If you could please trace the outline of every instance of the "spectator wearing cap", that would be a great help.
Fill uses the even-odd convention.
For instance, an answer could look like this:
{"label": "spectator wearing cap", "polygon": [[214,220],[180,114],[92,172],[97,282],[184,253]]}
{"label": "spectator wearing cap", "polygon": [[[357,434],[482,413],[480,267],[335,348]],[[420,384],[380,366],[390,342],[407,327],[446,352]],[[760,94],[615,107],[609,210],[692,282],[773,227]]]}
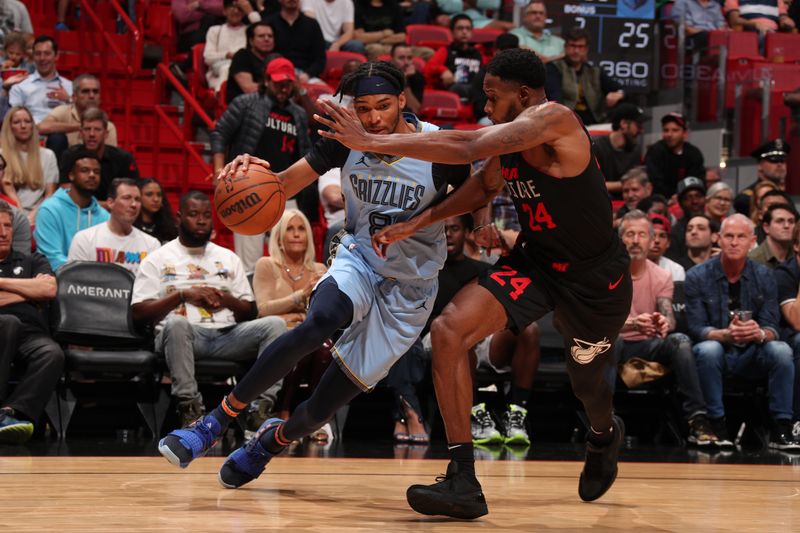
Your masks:
{"label": "spectator wearing cap", "polygon": [[276,51],[290,60],[296,68],[299,80],[305,83],[320,77],[325,67],[326,59],[326,44],[319,23],[314,19],[301,12],[299,0],[279,0],[280,11],[268,17],[267,21],[272,27],[274,31]]}
{"label": "spectator wearing cap", "polygon": [[645,164],[650,178],[654,186],[654,192],[663,194],[668,198],[675,194],[677,185],[680,181],[688,176],[705,176],[704,157],[698,148],[687,141],[688,135],[688,125],[683,115],[676,113],[668,113],[661,119],[662,129],[662,139],[651,146],[645,157]]}
{"label": "spectator wearing cap", "polygon": [[606,181],[607,188],[612,197],[619,197],[622,191],[622,183],[620,179],[624,174],[634,167],[641,164],[642,156],[642,150],[639,140],[643,131],[642,123],[644,118],[644,111],[634,104],[626,103],[620,103],[612,112],[612,132],[606,136],[599,136],[594,138],[594,152]]}
{"label": "spectator wearing cap", "polygon": [[529,49],[535,52],[544,63],[564,58],[565,41],[561,38],[552,34],[546,27],[547,21],[547,12],[545,4],[542,0],[533,0],[523,10],[521,22],[521,26],[514,29],[509,32],[519,38],[520,47]]}
{"label": "spectator wearing cap", "polygon": [[704,211],[706,216],[720,224],[730,213],[734,194],[732,188],[727,184],[723,182],[719,182],[709,186],[707,191]]}
{"label": "spectator wearing cap", "polygon": [[673,259],[685,269],[686,273],[695,266],[704,263],[718,253],[719,225],[704,215],[697,215],[689,218],[686,225],[685,236],[685,252],[680,256]]}
{"label": "spectator wearing cap", "polygon": [[702,181],[698,178],[691,176],[678,183],[677,190],[677,197],[679,206],[682,210],[683,216],[677,220],[672,229],[672,243],[668,253],[670,257],[676,260],[677,257],[685,254],[685,234],[688,220],[695,215],[703,215],[705,210],[705,201],[706,189]]}
{"label": "spectator wearing cap", "polygon": [[552,61],[546,65],[546,82],[545,87],[547,99],[561,103],[574,110],[586,125],[607,122],[609,110],[615,107],[626,95],[619,84],[611,78],[599,67],[588,62],[590,35],[584,28],[574,27],[565,34],[565,57],[560,60]]}
{"label": "spectator wearing cap", "polygon": [[[292,101],[297,77],[294,66],[287,58],[277,58],[268,63],[265,79],[258,92],[242,95],[233,100],[217,123],[210,136],[215,176],[225,164],[240,154],[248,153],[271,162],[271,171],[278,172],[285,170],[309,150],[308,118],[305,110]],[[247,272],[252,272],[256,262],[263,254],[264,235],[246,236],[234,234],[236,251],[243,263]],[[316,201],[316,183],[313,192]]]}
{"label": "spectator wearing cap", "polygon": [[648,253],[648,259],[671,274],[674,283],[685,279],[685,270],[681,265],[665,256],[665,252],[669,249],[671,238],[670,239],[672,225],[667,217],[661,214],[653,213],[648,216],[653,228],[653,236]]}
{"label": "spectator wearing cap", "polygon": [[734,208],[737,212],[749,216],[750,201],[756,184],[763,181],[773,182],[779,190],[785,190],[786,179],[788,171],[786,161],[791,149],[790,145],[782,139],[778,138],[761,145],[750,154],[758,161],[757,168],[757,180],[742,191],[734,200]]}
{"label": "spectator wearing cap", "polygon": [[762,243],[750,251],[748,257],[753,261],[774,269],[791,256],[794,230],[797,222],[797,213],[793,206],[786,204],[779,203],[770,206],[763,215],[762,228],[766,236]]}
{"label": "spectator wearing cap", "polygon": [[724,4],[724,10],[731,28],[743,28],[750,31],[756,31],[762,34],[779,31],[786,32],[793,32],[796,28],[795,22],[788,16],[786,3],[782,0],[726,0]]}

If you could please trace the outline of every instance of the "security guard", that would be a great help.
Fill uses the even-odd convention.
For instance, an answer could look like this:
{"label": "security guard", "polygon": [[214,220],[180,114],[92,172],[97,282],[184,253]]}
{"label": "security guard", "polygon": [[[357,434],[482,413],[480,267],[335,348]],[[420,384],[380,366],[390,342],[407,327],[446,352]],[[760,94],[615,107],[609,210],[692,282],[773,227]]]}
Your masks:
{"label": "security guard", "polygon": [[787,173],[787,165],[786,160],[791,149],[789,144],[779,137],[762,145],[750,153],[758,161],[757,172],[757,181],[746,188],[734,199],[734,207],[737,212],[749,216],[750,205],[755,185],[762,181],[771,181],[781,190],[785,190]]}

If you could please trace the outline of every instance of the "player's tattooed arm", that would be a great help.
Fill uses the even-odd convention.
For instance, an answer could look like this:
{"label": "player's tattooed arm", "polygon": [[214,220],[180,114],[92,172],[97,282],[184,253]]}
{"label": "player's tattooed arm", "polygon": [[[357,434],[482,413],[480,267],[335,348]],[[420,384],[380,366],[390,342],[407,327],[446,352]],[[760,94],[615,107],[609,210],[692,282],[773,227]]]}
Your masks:
{"label": "player's tattooed arm", "polygon": [[328,101],[318,103],[330,118],[315,115],[316,120],[330,129],[318,131],[321,136],[336,140],[352,149],[371,151],[387,154],[407,156],[422,160],[454,164],[467,163],[492,156],[516,152],[554,141],[575,128],[575,120],[568,108],[556,103],[546,103],[528,108],[512,121],[471,131],[441,130],[410,135],[403,134],[380,135],[367,133],[353,112]]}
{"label": "player's tattooed arm", "polygon": [[672,304],[672,300],[668,298],[661,297],[656,299],[656,306],[657,310],[660,314],[666,318],[668,325],[668,331],[674,331],[676,327],[676,320],[673,309]]}

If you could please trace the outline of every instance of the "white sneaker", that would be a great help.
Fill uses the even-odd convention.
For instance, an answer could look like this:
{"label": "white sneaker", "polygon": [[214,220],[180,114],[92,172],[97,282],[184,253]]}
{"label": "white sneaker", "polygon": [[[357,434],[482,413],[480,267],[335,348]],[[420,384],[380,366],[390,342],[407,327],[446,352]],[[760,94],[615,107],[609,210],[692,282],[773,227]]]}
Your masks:
{"label": "white sneaker", "polygon": [[504,438],[497,428],[489,412],[486,409],[485,402],[472,407],[471,418],[471,426],[473,441],[476,444],[503,444]]}

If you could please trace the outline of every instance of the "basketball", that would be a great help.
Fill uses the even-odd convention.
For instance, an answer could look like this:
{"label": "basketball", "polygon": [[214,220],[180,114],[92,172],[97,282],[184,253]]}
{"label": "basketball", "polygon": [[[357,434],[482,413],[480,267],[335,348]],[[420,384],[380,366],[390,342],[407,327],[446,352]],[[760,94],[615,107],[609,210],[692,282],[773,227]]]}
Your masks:
{"label": "basketball", "polygon": [[256,235],[270,230],[279,220],[285,208],[286,197],[282,183],[276,174],[259,165],[251,164],[246,173],[240,171],[230,180],[220,180],[215,189],[214,197],[217,214],[226,227],[234,232],[245,235]]}

